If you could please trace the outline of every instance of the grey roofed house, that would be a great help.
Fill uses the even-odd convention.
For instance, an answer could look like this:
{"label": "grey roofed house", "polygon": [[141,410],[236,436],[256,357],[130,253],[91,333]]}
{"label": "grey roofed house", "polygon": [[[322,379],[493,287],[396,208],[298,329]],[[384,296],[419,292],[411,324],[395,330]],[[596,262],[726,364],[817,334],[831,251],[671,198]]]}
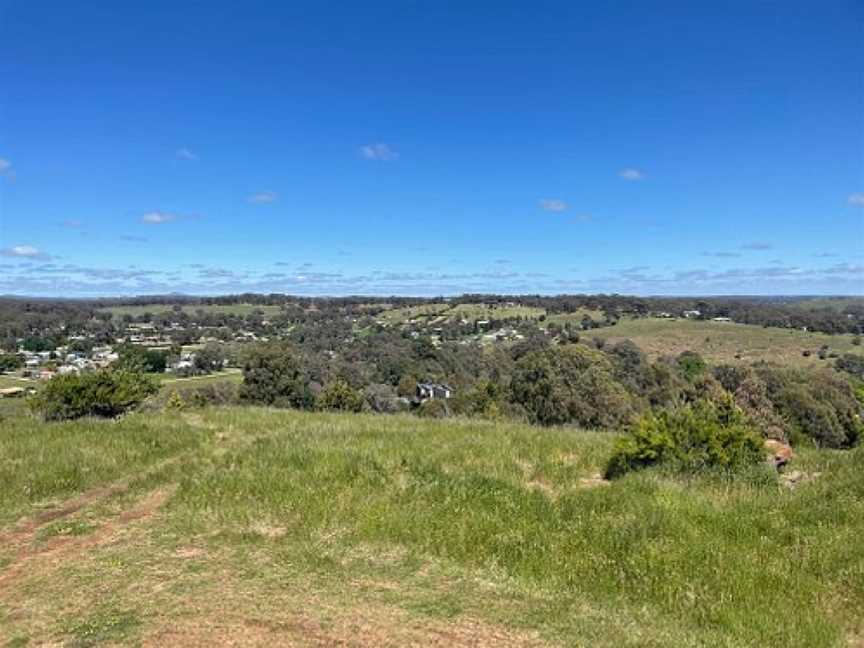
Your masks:
{"label": "grey roofed house", "polygon": [[416,392],[416,399],[421,402],[426,400],[439,399],[447,399],[451,397],[453,392],[452,388],[445,384],[425,382],[417,383]]}

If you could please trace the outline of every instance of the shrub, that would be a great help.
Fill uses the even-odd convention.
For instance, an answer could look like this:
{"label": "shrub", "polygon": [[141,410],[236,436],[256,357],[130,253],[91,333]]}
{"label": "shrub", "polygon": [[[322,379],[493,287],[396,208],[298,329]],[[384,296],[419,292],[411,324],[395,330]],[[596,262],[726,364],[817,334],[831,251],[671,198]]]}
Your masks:
{"label": "shrub", "polygon": [[140,405],[145,399],[158,391],[158,387],[152,379],[140,373],[121,370],[102,370],[98,372],[78,375],[73,374],[57,376],[51,379],[30,401],[30,407],[47,421],[69,420],[87,416],[116,417]]}
{"label": "shrub", "polygon": [[364,406],[364,398],[362,392],[354,389],[345,381],[341,379],[337,379],[332,382],[328,383],[318,394],[316,398],[316,408],[323,410],[329,410],[353,412],[360,412]]}
{"label": "shrub", "polygon": [[697,353],[693,351],[684,351],[678,356],[677,361],[678,366],[683,376],[689,381],[693,381],[700,376],[706,371],[707,366],[703,358]]}
{"label": "shrub", "polygon": [[237,404],[239,400],[239,386],[228,380],[197,384],[190,384],[174,387],[164,403],[165,407],[169,409],[179,401],[183,407],[223,406]]}
{"label": "shrub", "polygon": [[731,470],[757,464],[764,459],[761,437],[746,423],[743,413],[728,397],[723,403],[700,401],[694,404],[645,413],[631,426],[628,434],[618,439],[606,470],[607,478],[617,478],[630,471],[656,465],[663,465],[680,472],[695,472],[708,468],[721,468]]}
{"label": "shrub", "polygon": [[421,403],[417,409],[416,412],[418,416],[429,418],[445,418],[451,415],[450,407],[445,399],[430,399]]}
{"label": "shrub", "polygon": [[396,391],[390,384],[371,384],[365,388],[363,394],[368,408],[377,413],[394,413],[407,408],[407,404],[403,405],[403,401],[396,395]]}
{"label": "shrub", "polygon": [[835,362],[837,369],[845,372],[861,380],[864,380],[864,357],[852,354],[845,354]]}
{"label": "shrub", "polygon": [[861,417],[862,408],[848,379],[832,370],[801,370],[764,364],[755,367],[757,374],[766,386],[768,397],[774,405],[775,410],[786,422],[793,442],[803,437],[808,438],[821,447],[834,448],[844,448],[854,446],[864,433]]}

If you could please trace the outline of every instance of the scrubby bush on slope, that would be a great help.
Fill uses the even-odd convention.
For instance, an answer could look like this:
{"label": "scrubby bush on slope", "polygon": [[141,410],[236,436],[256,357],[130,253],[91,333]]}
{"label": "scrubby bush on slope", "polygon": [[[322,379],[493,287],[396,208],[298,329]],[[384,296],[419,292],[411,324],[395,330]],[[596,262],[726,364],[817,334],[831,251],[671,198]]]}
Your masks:
{"label": "scrubby bush on slope", "polygon": [[618,477],[629,471],[656,465],[664,465],[676,470],[689,472],[715,467],[732,469],[756,464],[763,459],[762,438],[746,420],[743,413],[728,397],[724,402],[716,403],[705,401],[643,414],[630,428],[628,434],[617,441],[606,471],[608,478]]}
{"label": "scrubby bush on slope", "polygon": [[756,366],[755,371],[766,387],[768,396],[790,430],[790,437],[793,442],[802,438],[808,438],[820,447],[843,448],[854,446],[864,435],[864,425],[861,418],[862,408],[849,381],[841,375],[829,370],[807,371],[765,364]]}
{"label": "scrubby bush on slope", "polygon": [[141,404],[145,399],[158,391],[158,387],[152,379],[140,373],[121,370],[103,370],[98,372],[78,375],[73,374],[54,377],[32,398],[30,404],[32,409],[46,420],[51,421],[74,419],[87,416],[115,417],[128,411]]}
{"label": "scrubby bush on slope", "polygon": [[316,405],[317,409],[352,412],[359,412],[363,410],[365,403],[363,393],[354,389],[345,381],[341,379],[336,379],[325,386],[317,396],[316,401]]}

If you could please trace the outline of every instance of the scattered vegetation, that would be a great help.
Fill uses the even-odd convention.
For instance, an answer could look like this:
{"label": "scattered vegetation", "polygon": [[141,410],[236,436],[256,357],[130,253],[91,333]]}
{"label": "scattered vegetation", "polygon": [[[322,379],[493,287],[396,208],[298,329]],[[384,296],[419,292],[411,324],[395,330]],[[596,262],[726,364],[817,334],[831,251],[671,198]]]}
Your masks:
{"label": "scattered vegetation", "polygon": [[51,380],[31,398],[30,404],[32,409],[47,421],[69,420],[87,416],[108,417],[116,417],[140,405],[144,400],[158,391],[157,383],[144,374],[120,369],[116,370],[104,370],[87,374],[57,376]]}

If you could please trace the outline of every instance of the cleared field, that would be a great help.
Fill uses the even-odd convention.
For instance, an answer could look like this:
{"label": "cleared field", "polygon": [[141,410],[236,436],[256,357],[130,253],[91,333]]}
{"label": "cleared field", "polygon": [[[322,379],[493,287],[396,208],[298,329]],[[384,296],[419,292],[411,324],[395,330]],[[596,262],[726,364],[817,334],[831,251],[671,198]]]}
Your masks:
{"label": "cleared field", "polygon": [[430,321],[440,317],[451,321],[465,319],[470,321],[488,319],[503,319],[519,317],[527,319],[535,319],[546,313],[545,309],[517,305],[511,306],[501,306],[481,303],[452,305],[444,303],[435,303],[389,310],[382,313],[382,317],[393,323],[401,323],[416,318],[425,318]]}
{"label": "cleared field", "polygon": [[686,481],[647,471],[607,485],[594,477],[608,456],[613,435],[505,424],[231,408],[48,425],[24,417],[5,425],[0,440],[0,633],[8,645],[117,645],[586,646],[834,646],[861,643],[864,594],[864,477],[861,452],[804,451],[794,467],[818,476],[789,491],[764,471],[733,481],[707,476]]}
{"label": "cleared field", "polygon": [[470,320],[485,319],[504,319],[520,317],[527,319],[535,319],[546,314],[546,309],[516,305],[512,306],[494,306],[487,304],[460,304],[452,307],[448,312],[448,316],[453,319],[466,319]]}
{"label": "cleared field", "polygon": [[11,387],[35,387],[39,382],[12,375],[6,375],[0,374],[0,389]]}
{"label": "cleared field", "polygon": [[[826,344],[832,352],[864,354],[862,347],[853,345],[851,335],[830,335],[788,329],[770,328],[726,322],[645,318],[641,319],[622,319],[616,326],[594,329],[580,333],[586,337],[602,337],[610,343],[629,338],[652,357],[679,353],[686,350],[696,351],[708,360],[717,363],[752,362],[761,360],[781,362],[799,366],[820,366],[834,361],[817,359],[817,351]],[[810,358],[802,355],[804,350],[812,351]]]}
{"label": "cleared field", "polygon": [[[260,311],[266,316],[273,316],[281,313],[281,307],[274,305],[232,304],[226,305],[183,305],[182,309],[185,313],[193,315],[199,311],[209,314],[224,314],[244,316]],[[103,312],[109,312],[118,318],[124,315],[139,316],[145,313],[160,314],[173,312],[173,305],[155,304],[149,305],[122,305],[106,307],[98,309]]]}
{"label": "cleared field", "polygon": [[193,385],[222,382],[228,381],[238,383],[242,381],[243,375],[241,369],[226,369],[226,370],[209,374],[187,377],[176,377],[169,374],[159,374],[157,377],[163,386],[180,386],[188,384]]}
{"label": "cleared field", "polygon": [[563,325],[569,322],[574,325],[578,326],[585,317],[588,317],[595,321],[604,321],[604,314],[601,310],[584,309],[580,309],[575,312],[559,314],[548,315],[545,324],[554,323]]}
{"label": "cleared field", "polygon": [[444,314],[450,309],[450,305],[443,303],[435,303],[415,306],[389,309],[381,313],[380,317],[392,323],[402,323],[418,317],[432,317]]}

